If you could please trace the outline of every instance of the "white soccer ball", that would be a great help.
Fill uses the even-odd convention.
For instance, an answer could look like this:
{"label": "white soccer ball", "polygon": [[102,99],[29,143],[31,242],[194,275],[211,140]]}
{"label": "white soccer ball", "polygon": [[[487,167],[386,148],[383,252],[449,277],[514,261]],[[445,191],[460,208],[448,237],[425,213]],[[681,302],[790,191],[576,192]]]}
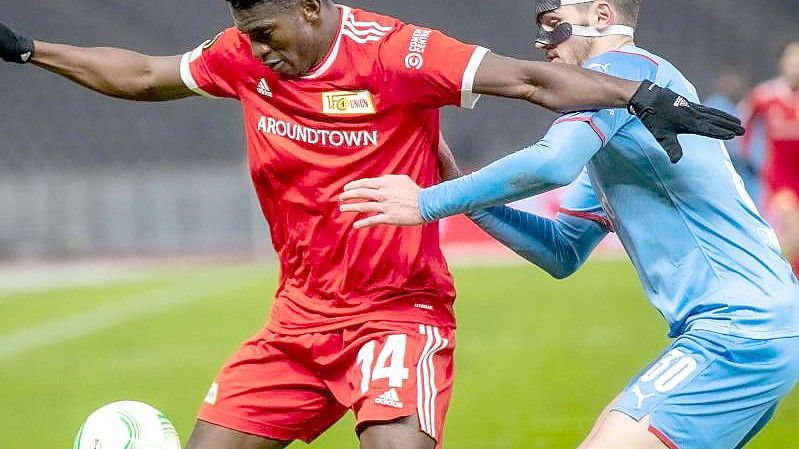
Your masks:
{"label": "white soccer ball", "polygon": [[180,441],[176,430],[170,420],[160,411],[145,403],[133,401],[121,401],[108,404],[96,410],[89,416],[81,427],[75,440],[74,449],[181,449]]}

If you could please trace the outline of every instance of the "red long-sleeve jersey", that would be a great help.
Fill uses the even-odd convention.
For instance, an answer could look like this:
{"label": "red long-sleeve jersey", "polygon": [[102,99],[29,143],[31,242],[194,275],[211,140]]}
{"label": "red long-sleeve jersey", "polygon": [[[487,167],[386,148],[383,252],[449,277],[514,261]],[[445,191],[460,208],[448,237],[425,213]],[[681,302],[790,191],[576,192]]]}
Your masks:
{"label": "red long-sleeve jersey", "polygon": [[201,95],[239,99],[242,105],[250,171],[262,208],[269,223],[273,243],[281,262],[280,282],[268,325],[275,332],[290,334],[338,329],[371,320],[420,322],[441,326],[454,326],[453,310],[454,284],[440,249],[437,224],[409,228],[385,227],[357,230],[351,227],[357,216],[340,213],[338,197],[346,183],[361,178],[392,174],[407,174],[423,187],[438,183],[437,156],[439,133],[439,108],[448,104],[471,108],[477,100],[472,93],[473,78],[487,50],[452,39],[437,31],[407,24],[392,18],[339,5],[341,16],[340,30],[329,53],[319,65],[300,79],[284,79],[253,57],[248,37],[232,27],[183,57],[181,73],[185,84]]}

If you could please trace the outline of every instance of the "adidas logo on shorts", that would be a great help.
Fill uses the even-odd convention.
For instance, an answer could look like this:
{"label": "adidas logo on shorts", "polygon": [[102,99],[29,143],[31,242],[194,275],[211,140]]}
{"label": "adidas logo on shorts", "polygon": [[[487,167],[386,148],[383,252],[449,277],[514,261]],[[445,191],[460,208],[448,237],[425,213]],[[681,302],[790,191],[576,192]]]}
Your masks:
{"label": "adidas logo on shorts", "polygon": [[385,392],[375,399],[375,403],[378,404],[396,408],[403,408],[404,404],[400,400],[396,391],[393,387],[391,390]]}

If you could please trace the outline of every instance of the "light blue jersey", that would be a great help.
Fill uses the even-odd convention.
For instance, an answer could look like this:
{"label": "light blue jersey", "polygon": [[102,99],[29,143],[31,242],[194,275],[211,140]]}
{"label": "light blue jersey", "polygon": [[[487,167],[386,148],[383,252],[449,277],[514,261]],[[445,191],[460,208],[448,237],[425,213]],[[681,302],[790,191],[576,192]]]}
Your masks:
{"label": "light blue jersey", "polygon": [[[648,297],[669,323],[672,337],[689,328],[707,330],[752,338],[768,338],[799,335],[799,288],[788,264],[783,257],[774,231],[759,215],[740,178],[734,170],[727,153],[719,141],[696,136],[683,136],[679,138],[686,151],[685,158],[675,166],[662,157],[662,150],[640,121],[625,111],[612,110],[571,116],[588,117],[607,141],[606,147],[593,157],[587,166],[591,184],[579,182],[565,207],[593,210],[607,215],[636,267]],[[636,47],[624,47],[591,59],[585,66],[617,76],[635,80],[652,79],[657,84],[671,89],[694,102],[699,102],[696,90],[676,68],[663,59]]]}
{"label": "light blue jersey", "polygon": [[[563,214],[607,222],[618,235],[637,270],[648,298],[667,320],[672,338],[694,328],[749,338],[764,339],[799,335],[799,286],[787,261],[782,257],[777,238],[771,227],[761,218],[720,141],[692,135],[679,136],[686,154],[678,164],[672,164],[643,123],[624,109],[572,113],[559,119],[540,142],[467,177],[424,190],[420,199],[423,216],[430,219],[530,196],[570,182],[583,171],[565,198]],[[536,232],[529,224],[535,217],[500,217],[511,212],[496,209],[477,216],[480,225],[521,253],[525,246],[533,245],[533,262],[543,266],[564,260],[542,261],[541,248],[556,245],[573,245],[581,263],[604,234],[595,229],[590,238],[584,236],[590,225],[564,217],[543,226],[556,226],[546,232]],[[592,58],[585,67],[632,80],[649,79],[696,102],[700,101],[695,89],[675,67],[663,59],[637,47],[629,46]]]}
{"label": "light blue jersey", "polygon": [[[774,231],[758,214],[721,141],[694,136],[680,136],[685,157],[675,166],[639,120],[622,109],[573,113],[558,119],[541,141],[504,158],[471,175],[421,190],[420,212],[427,221],[462,212],[501,242],[559,279],[576,271],[606,234],[615,230],[637,269],[648,298],[667,320],[673,341],[663,355],[635,376],[610,409],[640,420],[650,416],[650,431],[672,449],[740,449],[771,419],[778,402],[795,386],[799,376],[799,286],[780,250]],[[669,62],[636,47],[627,46],[589,60],[585,67],[632,80],[649,79],[698,103],[696,90]],[[570,184],[559,214],[553,220],[498,205]]]}
{"label": "light blue jersey", "polygon": [[[575,186],[564,207],[606,214],[636,267],[647,295],[669,323],[672,337],[689,329],[699,329],[752,338],[770,338],[799,335],[799,287],[788,263],[783,257],[774,231],[759,215],[740,178],[734,170],[727,153],[720,141],[696,136],[681,136],[680,140],[686,151],[684,159],[675,165],[662,157],[662,150],[640,121],[624,110],[613,110],[592,113],[576,114],[570,117],[588,117],[607,141],[606,146],[593,157],[587,166],[590,185],[584,180]],[[651,79],[658,85],[669,88],[695,102],[699,101],[696,90],[670,62],[630,45],[587,61],[586,67],[633,80]]]}

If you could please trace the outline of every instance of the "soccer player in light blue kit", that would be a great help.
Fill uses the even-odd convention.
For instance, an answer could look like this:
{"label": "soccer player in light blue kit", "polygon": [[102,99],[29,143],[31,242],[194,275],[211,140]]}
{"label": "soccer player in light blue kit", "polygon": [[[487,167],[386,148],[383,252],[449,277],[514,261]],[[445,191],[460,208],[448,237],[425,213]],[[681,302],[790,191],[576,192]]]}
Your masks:
{"label": "soccer player in light blue kit", "polygon": [[[721,141],[695,136],[680,136],[686,154],[680,163],[672,164],[638,119],[623,109],[566,114],[556,121],[541,141],[470,175],[422,190],[406,177],[393,176],[357,181],[348,186],[341,200],[364,202],[342,205],[342,211],[371,213],[357,227],[385,224],[415,225],[466,212],[485,230],[519,254],[560,279],[574,273],[608,232],[616,232],[634,263],[649,299],[668,322],[673,343],[658,359],[640,372],[602,414],[580,449],[735,449],[743,447],[771,418],[779,401],[790,392],[799,378],[799,286],[770,226],[759,216]],[[551,61],[578,64],[616,76],[637,80],[650,79],[698,102],[696,90],[671,63],[634,45],[632,37],[640,0],[547,0],[539,3],[539,44]],[[573,183],[554,221],[502,206],[482,210]]]}

